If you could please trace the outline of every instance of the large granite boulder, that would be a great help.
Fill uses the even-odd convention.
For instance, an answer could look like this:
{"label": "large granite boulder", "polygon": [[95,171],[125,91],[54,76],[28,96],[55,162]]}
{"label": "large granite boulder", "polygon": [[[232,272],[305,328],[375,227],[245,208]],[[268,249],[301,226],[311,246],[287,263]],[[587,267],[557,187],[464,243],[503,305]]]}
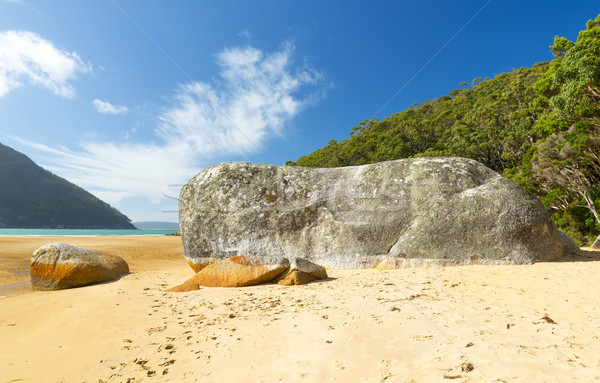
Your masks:
{"label": "large granite boulder", "polygon": [[114,280],[123,275],[129,273],[128,265],[121,257],[92,250],[77,247],[64,243],[53,243],[41,247],[33,253],[30,266],[31,282],[34,290],[57,290],[78,287],[96,283]]}
{"label": "large granite boulder", "polygon": [[322,169],[265,165],[242,162],[224,163],[207,168],[187,183],[180,192],[179,218],[185,257],[191,264],[206,265],[212,260],[241,255],[252,255],[260,257],[300,257],[331,268],[361,268],[375,266],[383,260],[412,260],[411,264],[438,262],[445,264],[486,263],[529,263],[556,259],[566,253],[564,243],[538,198],[514,183],[476,161],[462,158],[414,158],[353,167]]}

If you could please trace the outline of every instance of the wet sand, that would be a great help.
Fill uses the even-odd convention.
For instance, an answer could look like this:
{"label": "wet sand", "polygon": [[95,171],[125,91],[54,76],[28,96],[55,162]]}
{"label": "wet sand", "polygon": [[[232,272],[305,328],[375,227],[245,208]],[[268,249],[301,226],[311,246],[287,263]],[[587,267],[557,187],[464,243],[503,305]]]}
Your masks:
{"label": "wet sand", "polygon": [[[168,237],[108,238],[61,238],[77,246],[117,251],[130,263],[131,273],[115,282],[56,292],[33,292],[0,298],[0,383],[13,382],[431,382],[600,382],[600,252],[585,251],[564,261],[520,266],[493,266],[487,265],[389,270],[359,270],[329,271],[331,279],[302,286],[265,285],[241,288],[206,288],[190,293],[167,293],[162,291],[182,282],[194,274],[181,257],[179,238]],[[34,248],[56,240],[36,238],[27,245],[21,237],[13,243],[15,249],[27,249],[27,260]],[[0,264],[22,265],[23,259],[0,252]],[[0,237],[0,249],[12,240]],[[13,277],[2,280],[20,281]]]}
{"label": "wet sand", "polygon": [[31,255],[38,248],[49,243],[64,242],[76,246],[103,251],[108,251],[125,259],[133,272],[143,271],[156,268],[156,264],[148,265],[147,260],[168,262],[178,258],[183,252],[180,237],[172,236],[107,236],[73,237],[43,237],[39,236],[17,237],[0,236],[0,285],[16,284],[29,281],[29,268]]}

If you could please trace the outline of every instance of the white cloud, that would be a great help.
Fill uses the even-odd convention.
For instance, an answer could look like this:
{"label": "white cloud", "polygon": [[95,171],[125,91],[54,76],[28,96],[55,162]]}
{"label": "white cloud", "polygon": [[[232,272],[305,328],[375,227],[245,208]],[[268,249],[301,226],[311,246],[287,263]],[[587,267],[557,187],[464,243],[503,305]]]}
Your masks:
{"label": "white cloud", "polygon": [[48,155],[53,161],[42,165],[47,169],[91,191],[96,195],[104,197],[106,202],[117,204],[124,198],[145,196],[155,203],[159,202],[162,198],[162,192],[175,180],[181,180],[193,173],[195,169],[190,164],[194,162],[193,153],[186,144],[163,146],[151,144],[118,144],[103,142],[91,142],[83,144],[79,151],[75,152],[65,147],[51,148],[46,145],[12,137],[15,139]]}
{"label": "white cloud", "polygon": [[76,78],[77,73],[85,73],[91,71],[90,66],[84,63],[75,52],[70,53],[57,48],[49,41],[32,32],[24,31],[12,31],[0,31],[0,97],[7,95],[11,90],[23,86],[23,81],[27,80],[33,85],[47,88],[57,95],[67,98],[72,98],[75,94],[75,88],[68,82]]}
{"label": "white cloud", "polygon": [[289,44],[280,51],[268,54],[253,48],[236,48],[226,49],[217,55],[217,62],[221,68],[220,81],[212,83],[194,82],[180,85],[176,90],[169,106],[162,110],[155,131],[155,143],[137,143],[87,142],[77,151],[61,148],[57,150],[40,144],[27,143],[51,155],[53,165],[45,167],[115,204],[123,198],[145,196],[155,203],[163,200],[169,184],[184,184],[215,156],[256,152],[262,148],[269,137],[283,136],[285,124],[312,101],[311,96],[302,97],[296,95],[304,85],[318,82],[319,74],[309,69],[295,69],[292,60],[293,49]]}
{"label": "white cloud", "polygon": [[115,106],[109,103],[110,102],[105,102],[98,99],[94,99],[92,102],[98,113],[105,114],[109,114],[116,115],[126,113],[128,110],[128,108],[124,106]]}
{"label": "white cloud", "polygon": [[220,74],[224,85],[220,90],[206,83],[196,82],[186,84],[179,87],[175,96],[176,104],[164,111],[160,118],[161,123],[156,132],[166,143],[177,142],[183,138],[193,142],[194,147],[201,150],[203,154],[245,153],[258,151],[269,135],[281,135],[284,124],[304,108],[306,104],[303,100],[297,98],[293,95],[303,84],[316,82],[318,75],[305,71],[295,72],[290,71],[292,48],[288,46],[284,50],[268,55],[254,48],[242,48],[226,49],[217,56],[218,62],[222,69]]}

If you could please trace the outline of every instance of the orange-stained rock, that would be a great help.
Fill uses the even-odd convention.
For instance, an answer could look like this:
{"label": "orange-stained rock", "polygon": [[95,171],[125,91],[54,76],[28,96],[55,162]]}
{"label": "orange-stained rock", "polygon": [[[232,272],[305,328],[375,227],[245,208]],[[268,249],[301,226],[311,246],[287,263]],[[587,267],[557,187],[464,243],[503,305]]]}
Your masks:
{"label": "orange-stained rock", "polygon": [[213,263],[218,262],[220,261],[216,259],[210,259],[194,260],[184,255],[183,256],[188,264],[194,271],[196,273],[197,273],[207,266]]}
{"label": "orange-stained rock", "polygon": [[290,286],[293,285],[301,285],[309,283],[319,279],[312,275],[296,270],[291,270],[289,269],[276,278],[275,282],[280,285]]}
{"label": "orange-stained rock", "polygon": [[172,292],[185,292],[199,289],[200,286],[213,287],[237,287],[255,285],[271,281],[284,271],[289,267],[289,261],[284,258],[275,258],[271,259],[263,257],[240,256],[236,256],[218,262],[214,262],[201,269],[196,275],[180,285],[168,290]]}
{"label": "orange-stained rock", "polygon": [[293,285],[300,285],[312,282],[316,280],[328,278],[326,270],[323,266],[314,263],[302,258],[296,257],[292,261],[288,270],[278,276],[274,282],[279,284],[288,286]]}
{"label": "orange-stained rock", "polygon": [[80,248],[64,243],[53,243],[39,248],[33,253],[30,266],[31,282],[34,290],[57,290],[85,286],[90,284],[114,280],[120,276],[129,272],[128,264],[120,257],[92,250]]}

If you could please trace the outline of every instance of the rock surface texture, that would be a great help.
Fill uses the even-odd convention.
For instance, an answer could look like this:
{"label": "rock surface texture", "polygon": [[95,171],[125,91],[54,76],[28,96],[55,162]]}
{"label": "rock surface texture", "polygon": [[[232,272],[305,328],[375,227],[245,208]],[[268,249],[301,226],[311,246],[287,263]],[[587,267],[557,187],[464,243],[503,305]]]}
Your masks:
{"label": "rock surface texture", "polygon": [[570,237],[562,231],[558,230],[563,246],[565,250],[565,253],[569,254],[578,253],[580,249],[576,242]]}
{"label": "rock surface texture", "polygon": [[238,287],[255,285],[271,281],[289,267],[289,261],[284,258],[249,257],[245,256],[236,256],[217,262],[212,262],[196,273],[196,275],[180,285],[168,290],[172,292],[182,292],[198,290],[200,286],[211,287]]}
{"label": "rock surface texture", "polygon": [[274,166],[240,162],[224,163],[207,168],[187,183],[180,193],[180,224],[186,259],[192,264],[204,265],[211,260],[243,255],[270,257],[302,258],[332,268],[360,268],[376,266],[386,259],[387,265],[425,262],[456,263],[528,263],[555,259],[566,254],[565,244],[538,198],[514,183],[476,161],[462,158],[418,158],[384,162],[361,166],[325,169]]}
{"label": "rock surface texture", "polygon": [[328,277],[324,267],[303,259],[297,258],[290,262],[287,258],[273,257],[234,256],[220,261],[216,260],[206,263],[196,275],[180,285],[166,291],[173,292],[185,292],[197,290],[202,286],[207,287],[239,287],[255,285],[267,282],[273,282],[283,285],[299,285],[308,283]]}
{"label": "rock surface texture", "polygon": [[30,266],[31,282],[34,290],[57,290],[85,286],[91,284],[113,280],[129,272],[129,268],[127,264],[121,257],[92,250],[77,247],[64,243],[53,243],[41,247],[33,253]]}
{"label": "rock surface texture", "polygon": [[277,277],[274,281],[279,284],[288,286],[295,285],[301,285],[315,281],[320,279],[324,279],[328,278],[325,267],[316,264],[302,258],[295,258],[291,263],[289,268]]}

